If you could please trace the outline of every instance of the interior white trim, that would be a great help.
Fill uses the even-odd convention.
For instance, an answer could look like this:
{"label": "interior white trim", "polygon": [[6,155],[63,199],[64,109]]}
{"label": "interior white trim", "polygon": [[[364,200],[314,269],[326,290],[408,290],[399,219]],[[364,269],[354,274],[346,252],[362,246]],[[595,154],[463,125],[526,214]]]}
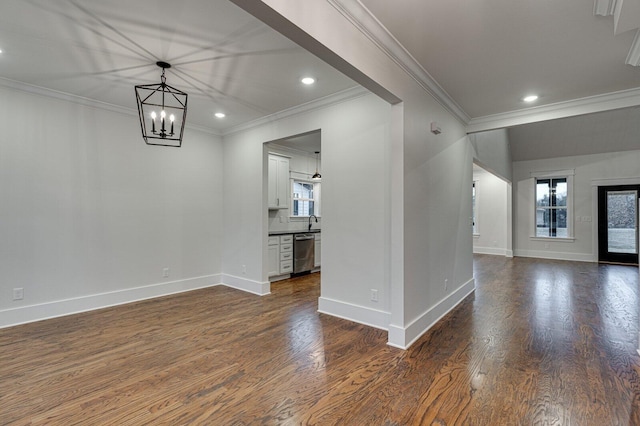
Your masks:
{"label": "interior white trim", "polygon": [[[129,116],[138,116],[138,110],[130,108],[116,105],[55,90],[0,77],[0,86],[32,94],[69,102],[80,105],[109,111]],[[222,136],[221,133],[214,129],[202,126],[191,124],[187,121],[185,127],[191,129],[218,136]]]}
{"label": "interior white trim", "polygon": [[594,0],[594,9],[593,14],[597,16],[612,16],[614,13],[617,0]]}
{"label": "interior white trim", "polygon": [[221,274],[204,276],[125,289],[121,290],[31,305],[18,307],[0,311],[0,328],[48,319],[130,303],[178,293],[221,285]]}
{"label": "interior white trim", "polygon": [[633,41],[627,57],[625,63],[629,65],[636,66],[640,66],[640,30],[637,30]]}
{"label": "interior white trim", "polygon": [[318,312],[373,327],[384,330],[388,330],[391,314],[387,312],[349,303],[324,297],[318,298]]}
{"label": "interior white trim", "polygon": [[559,252],[554,252],[546,250],[545,251],[535,250],[529,250],[515,249],[514,255],[518,257],[524,257],[545,259],[560,260],[565,260],[587,262],[597,262],[597,257],[593,254],[581,253]]}
{"label": "interior white trim", "polygon": [[575,176],[575,169],[566,169],[568,170],[550,171],[534,171],[530,172],[530,177],[535,178],[558,177],[571,176]]}
{"label": "interior white trim", "polygon": [[640,105],[640,87],[626,90],[593,96],[530,108],[475,118],[471,119],[466,128],[467,133],[472,133],[549,120],[617,109],[631,107]]}
{"label": "interior white trim", "polygon": [[358,85],[340,92],[320,98],[273,114],[262,117],[258,119],[237,125],[228,129],[223,132],[223,136],[225,136],[244,131],[282,119],[324,108],[330,106],[343,102],[349,101],[372,93],[363,87]]}
{"label": "interior white trim", "polygon": [[475,254],[479,254],[496,255],[507,256],[507,250],[503,248],[487,247],[474,247],[473,249],[473,253]]}
{"label": "interior white trim", "polygon": [[405,48],[371,12],[360,2],[360,1],[326,0],[378,47],[384,53],[399,66],[444,107],[464,124],[469,123],[470,117],[457,103]]}
{"label": "interior white trim", "polygon": [[599,179],[595,179],[591,181],[591,185],[596,187],[601,186],[609,186],[632,185],[636,185],[640,184],[640,177],[631,177],[629,178],[621,178]]}
{"label": "interior white trim", "polygon": [[222,284],[228,287],[240,290],[254,294],[262,296],[270,294],[270,281],[260,282],[248,279],[227,274],[222,274]]}
{"label": "interior white trim", "polygon": [[421,315],[404,328],[393,325],[389,325],[389,336],[388,345],[402,349],[407,349],[418,339],[461,302],[470,294],[475,291],[475,279],[472,278],[457,289],[434,306]]}

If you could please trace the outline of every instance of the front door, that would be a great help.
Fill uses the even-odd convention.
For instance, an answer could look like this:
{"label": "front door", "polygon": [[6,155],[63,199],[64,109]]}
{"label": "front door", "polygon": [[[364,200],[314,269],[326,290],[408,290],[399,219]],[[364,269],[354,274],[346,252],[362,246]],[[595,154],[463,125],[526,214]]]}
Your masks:
{"label": "front door", "polygon": [[598,229],[599,251],[599,261],[606,262],[638,264],[638,234],[640,185],[626,185],[622,186],[598,187]]}

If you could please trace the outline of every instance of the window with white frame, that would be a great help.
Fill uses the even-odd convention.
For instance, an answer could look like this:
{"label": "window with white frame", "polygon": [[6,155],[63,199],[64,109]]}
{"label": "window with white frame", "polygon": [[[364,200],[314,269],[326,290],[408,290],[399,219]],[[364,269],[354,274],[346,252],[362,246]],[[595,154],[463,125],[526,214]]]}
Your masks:
{"label": "window with white frame", "polygon": [[535,232],[534,237],[547,238],[572,238],[571,215],[571,202],[572,172],[569,176],[539,176],[535,178]]}
{"label": "window with white frame", "polygon": [[292,200],[291,217],[308,217],[312,215],[319,216],[320,212],[320,183],[311,182],[293,179],[292,182]]}

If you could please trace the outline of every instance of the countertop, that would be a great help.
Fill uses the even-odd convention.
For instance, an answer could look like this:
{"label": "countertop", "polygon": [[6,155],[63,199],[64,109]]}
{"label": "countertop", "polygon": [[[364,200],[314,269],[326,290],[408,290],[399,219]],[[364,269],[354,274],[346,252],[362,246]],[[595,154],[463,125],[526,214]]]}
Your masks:
{"label": "countertop", "polygon": [[275,231],[270,231],[268,235],[270,236],[281,235],[297,234],[306,233],[320,233],[322,229],[312,229],[310,230],[295,230]]}

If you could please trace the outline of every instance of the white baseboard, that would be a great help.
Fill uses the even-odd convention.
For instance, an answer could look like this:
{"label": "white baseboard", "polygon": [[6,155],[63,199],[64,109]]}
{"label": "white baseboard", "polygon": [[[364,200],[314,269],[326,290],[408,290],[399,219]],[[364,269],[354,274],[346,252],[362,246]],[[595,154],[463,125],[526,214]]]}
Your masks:
{"label": "white baseboard", "polygon": [[475,280],[472,278],[444,299],[421,315],[405,327],[390,325],[388,329],[389,330],[388,345],[402,349],[407,349],[419,338],[470,294],[475,290]]}
{"label": "white baseboard", "polygon": [[244,278],[226,274],[222,274],[222,282],[225,286],[233,288],[251,293],[262,296],[265,295],[270,294],[270,282],[260,282]]}
{"label": "white baseboard", "polygon": [[144,286],[97,294],[33,305],[19,307],[0,311],[0,328],[1,328],[58,317],[149,299],[219,285],[221,281],[221,273],[211,275]]}
{"label": "white baseboard", "polygon": [[355,322],[387,331],[390,319],[390,313],[385,311],[378,310],[323,297],[318,298],[318,312],[330,315]]}
{"label": "white baseboard", "polygon": [[474,245],[473,252],[475,254],[482,254],[497,255],[508,256],[507,252],[508,252],[505,248],[487,247],[475,247]]}
{"label": "white baseboard", "polygon": [[546,259],[559,260],[579,261],[584,262],[597,262],[597,258],[592,254],[575,253],[561,252],[541,251],[535,250],[520,250],[516,249],[513,254],[518,257],[525,257]]}

